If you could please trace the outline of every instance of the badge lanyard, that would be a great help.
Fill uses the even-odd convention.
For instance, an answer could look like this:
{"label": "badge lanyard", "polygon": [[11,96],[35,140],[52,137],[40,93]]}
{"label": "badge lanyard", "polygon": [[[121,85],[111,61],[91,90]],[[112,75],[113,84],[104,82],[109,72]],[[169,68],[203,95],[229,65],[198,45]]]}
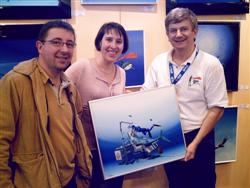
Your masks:
{"label": "badge lanyard", "polygon": [[[176,84],[182,77],[190,66],[191,64],[191,63],[188,63],[185,65],[177,76],[178,77],[174,78],[174,71],[173,64],[169,62],[169,66],[170,78],[172,84]],[[192,63],[195,61],[196,58],[199,52],[199,50],[197,50],[194,58],[192,61]]]}

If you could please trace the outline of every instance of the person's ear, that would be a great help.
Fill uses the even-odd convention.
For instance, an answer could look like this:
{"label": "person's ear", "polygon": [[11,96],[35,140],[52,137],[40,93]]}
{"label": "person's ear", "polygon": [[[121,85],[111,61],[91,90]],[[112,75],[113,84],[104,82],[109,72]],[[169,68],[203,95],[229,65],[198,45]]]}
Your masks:
{"label": "person's ear", "polygon": [[38,51],[39,52],[40,52],[43,46],[43,43],[42,42],[38,40],[37,42],[36,40],[36,47]]}

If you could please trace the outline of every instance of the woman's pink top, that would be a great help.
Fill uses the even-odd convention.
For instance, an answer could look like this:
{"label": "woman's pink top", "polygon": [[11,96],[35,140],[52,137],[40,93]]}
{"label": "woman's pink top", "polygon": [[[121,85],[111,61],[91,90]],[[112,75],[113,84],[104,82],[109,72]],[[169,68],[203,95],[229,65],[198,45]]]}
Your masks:
{"label": "woman's pink top", "polygon": [[126,78],[125,76],[125,72],[122,68],[117,65],[115,66],[116,68],[115,77],[112,83],[110,85],[105,78],[105,73],[100,71],[95,63],[91,63],[91,61],[87,59],[83,59],[85,60],[80,60],[74,63],[67,69],[65,73],[76,85],[81,96],[83,104],[83,111],[82,120],[84,127],[85,133],[86,133],[89,145],[92,150],[97,148],[95,138],[94,131],[89,108],[88,101],[103,98],[117,95],[125,93],[125,82]]}

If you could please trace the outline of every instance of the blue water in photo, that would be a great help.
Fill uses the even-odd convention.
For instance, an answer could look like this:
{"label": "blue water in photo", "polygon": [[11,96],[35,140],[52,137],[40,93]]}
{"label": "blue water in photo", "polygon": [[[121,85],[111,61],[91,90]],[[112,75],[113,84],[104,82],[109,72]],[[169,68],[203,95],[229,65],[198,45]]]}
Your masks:
{"label": "blue water in photo", "polygon": [[0,43],[0,78],[5,74],[8,72],[16,65],[20,62],[26,60],[30,59],[37,56],[38,54],[37,50],[35,46],[36,39],[25,39],[11,38],[7,38],[5,39],[1,38]]}
{"label": "blue water in photo", "polygon": [[224,22],[200,22],[198,26],[198,34],[196,40],[198,47],[204,51],[213,55],[217,57],[220,61],[223,66],[226,80],[227,90],[232,91],[236,91],[238,88],[238,78],[239,56],[239,33],[240,31],[239,22],[232,22],[228,23]]}
{"label": "blue water in photo", "polygon": [[[236,107],[227,107],[229,108],[225,108],[224,113],[222,117],[217,123],[215,129],[215,143],[216,147],[219,147],[215,150],[216,152],[216,162],[219,163],[233,161],[237,160],[236,159],[236,149],[237,129],[237,114],[238,108]],[[221,145],[221,147],[217,146]]]}
{"label": "blue water in photo", "polygon": [[144,82],[144,71],[145,73],[144,66],[144,35],[143,30],[130,30],[132,31],[127,31],[127,33],[129,41],[129,46],[128,50],[124,55],[123,53],[122,57],[126,57],[116,63],[117,64],[125,70],[126,74],[126,86],[138,86],[143,84]]}
{"label": "blue water in photo", "polygon": [[185,143],[180,122],[179,111],[176,99],[174,87],[170,86],[150,90],[137,92],[91,101],[89,103],[95,131],[99,152],[101,159],[105,179],[134,172],[175,160],[183,158],[185,154]]}

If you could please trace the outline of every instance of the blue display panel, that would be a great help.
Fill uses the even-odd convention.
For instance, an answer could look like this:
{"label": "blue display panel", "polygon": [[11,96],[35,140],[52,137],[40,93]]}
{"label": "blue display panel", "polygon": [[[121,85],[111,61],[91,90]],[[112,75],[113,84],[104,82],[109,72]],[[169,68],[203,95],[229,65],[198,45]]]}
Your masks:
{"label": "blue display panel", "polygon": [[82,0],[80,1],[84,4],[152,4],[157,2],[159,0]]}
{"label": "blue display panel", "polygon": [[242,0],[229,0],[231,1],[227,0],[178,0],[175,2],[184,3],[220,3],[235,2],[242,2]]}
{"label": "blue display panel", "polygon": [[126,74],[126,86],[129,87],[134,87],[142,85],[144,82],[144,71],[145,73],[144,64],[144,34],[143,30],[129,30],[131,31],[127,31],[127,33],[129,41],[129,47],[126,53],[121,56],[118,61],[117,64],[125,70]]}
{"label": "blue display panel", "polygon": [[35,45],[39,31],[42,25],[38,24],[36,25],[12,25],[0,26],[0,78],[9,71],[16,65],[20,62],[37,56],[38,55],[37,50]]}
{"label": "blue display panel", "polygon": [[24,19],[60,19],[71,18],[71,0],[0,0],[0,19],[13,19],[17,20]]}
{"label": "blue display panel", "polygon": [[0,6],[58,6],[59,4],[59,0],[0,0]]}
{"label": "blue display panel", "polygon": [[220,120],[216,123],[215,132],[215,147],[216,159],[216,163],[224,163],[236,161],[237,155],[237,131],[238,111],[238,107],[234,106],[229,106],[224,109],[224,111],[223,115]]}
{"label": "blue display panel", "polygon": [[166,0],[166,13],[167,13],[171,10],[176,7],[183,7],[191,9],[192,11],[198,15],[211,15],[216,14],[220,15],[227,14],[244,14],[249,13],[249,1],[245,0]]}
{"label": "blue display panel", "polygon": [[198,34],[196,40],[196,42],[199,48],[217,57],[223,65],[225,74],[226,82],[228,91],[234,91],[238,90],[238,79],[239,59],[239,55],[240,23],[238,22],[199,22]]}

